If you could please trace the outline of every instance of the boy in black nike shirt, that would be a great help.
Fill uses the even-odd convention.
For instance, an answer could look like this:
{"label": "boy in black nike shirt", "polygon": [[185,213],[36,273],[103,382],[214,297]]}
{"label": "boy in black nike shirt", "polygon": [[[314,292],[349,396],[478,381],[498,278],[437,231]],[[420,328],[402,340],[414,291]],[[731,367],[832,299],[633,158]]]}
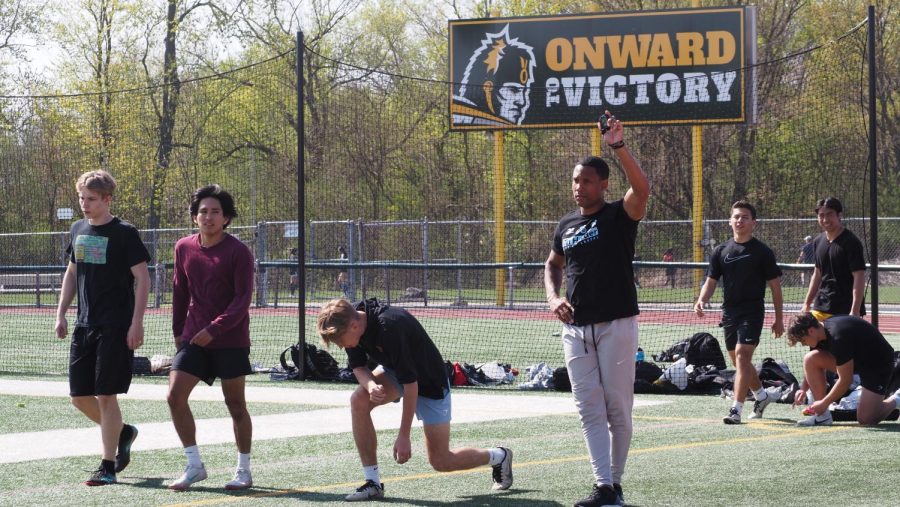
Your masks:
{"label": "boy in black nike shirt", "polygon": [[[900,409],[900,389],[886,397],[893,368],[894,350],[881,333],[868,322],[856,316],[836,315],[821,322],[810,312],[803,312],[792,318],[788,331],[788,341],[791,346],[801,343],[811,348],[803,359],[804,381],[795,395],[794,405],[804,404],[809,390],[815,401],[803,412],[811,417],[797,422],[799,426],[812,426],[831,425],[833,420],[829,407],[831,403],[839,401],[849,389],[854,374],[859,375],[861,389],[857,411],[857,419],[860,425],[874,425],[885,419],[895,410]],[[839,377],[829,391],[826,381],[826,371],[836,372]]]}
{"label": "boy in black nike shirt", "polygon": [[[353,435],[362,464],[365,483],[345,497],[345,501],[364,501],[384,498],[384,485],[381,481],[377,457],[377,437],[371,413],[376,407],[395,402],[402,403],[401,424],[393,448],[394,460],[400,464],[406,463],[412,455],[410,432],[414,414],[422,423],[428,460],[435,470],[445,472],[469,469],[485,465],[492,465],[493,491],[506,490],[512,485],[512,451],[504,447],[494,447],[489,449],[459,448],[450,449],[451,393],[443,358],[420,322],[406,310],[381,303],[374,298],[354,304],[344,299],[334,299],[322,307],[317,322],[318,332],[326,344],[334,344],[346,350],[349,365],[360,385],[350,397]],[[379,364],[373,371],[368,368],[369,361]]]}
{"label": "boy in black nike shirt", "polygon": [[764,300],[765,288],[767,283],[772,293],[775,319],[771,329],[774,335],[779,338],[784,332],[782,317],[782,296],[780,278],[782,273],[770,248],[752,236],[757,221],[755,208],[747,201],[739,200],[732,205],[730,224],[733,231],[733,238],[718,246],[710,257],[707,277],[694,308],[697,316],[704,317],[704,305],[709,302],[719,279],[723,278],[724,301],[721,325],[725,334],[726,349],[736,370],[734,386],[734,401],[728,415],[723,418],[725,424],[740,424],[743,405],[749,388],[754,394],[755,400],[753,413],[749,418],[762,418],[765,407],[773,400],[763,389],[755,368],[752,363],[752,356],[759,343],[765,314]]}

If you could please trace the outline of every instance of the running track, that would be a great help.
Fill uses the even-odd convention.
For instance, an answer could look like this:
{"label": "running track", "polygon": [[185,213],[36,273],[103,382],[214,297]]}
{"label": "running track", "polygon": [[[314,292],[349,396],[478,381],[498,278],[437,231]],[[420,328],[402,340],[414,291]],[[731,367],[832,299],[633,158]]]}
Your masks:
{"label": "running track", "polygon": [[[537,307],[531,309],[479,308],[455,308],[443,306],[410,306],[406,308],[416,316],[439,318],[490,319],[539,321],[552,321],[556,318],[547,310]],[[716,322],[719,313],[717,309],[706,310],[706,317],[702,321],[687,309],[673,305],[667,308],[643,308],[639,317],[639,322],[645,324],[662,324],[687,325]],[[55,308],[17,307],[19,308],[0,308],[0,315],[45,315],[49,318],[55,317]],[[879,317],[879,327],[882,333],[900,333],[900,313],[890,313],[880,312]],[[251,316],[289,316],[296,315],[297,307],[282,307],[278,308],[251,308]],[[153,315],[165,315],[170,313],[170,309],[149,309],[147,313]],[[319,307],[310,307],[306,309],[306,315],[313,316],[318,315]],[[775,316],[772,312],[766,312],[766,326],[770,325]],[[789,309],[785,312],[786,318],[797,309]],[[870,320],[870,316],[866,316],[866,320]]]}

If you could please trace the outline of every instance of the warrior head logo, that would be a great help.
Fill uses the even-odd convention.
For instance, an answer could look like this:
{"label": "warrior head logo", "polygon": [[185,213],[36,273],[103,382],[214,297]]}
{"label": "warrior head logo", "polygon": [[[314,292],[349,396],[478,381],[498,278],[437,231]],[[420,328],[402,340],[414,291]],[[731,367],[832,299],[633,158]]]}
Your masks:
{"label": "warrior head logo", "polygon": [[509,24],[498,33],[486,33],[481,45],[472,55],[466,68],[458,92],[454,97],[454,123],[470,123],[520,125],[523,120],[530,104],[529,96],[535,64],[533,48],[509,37]]}

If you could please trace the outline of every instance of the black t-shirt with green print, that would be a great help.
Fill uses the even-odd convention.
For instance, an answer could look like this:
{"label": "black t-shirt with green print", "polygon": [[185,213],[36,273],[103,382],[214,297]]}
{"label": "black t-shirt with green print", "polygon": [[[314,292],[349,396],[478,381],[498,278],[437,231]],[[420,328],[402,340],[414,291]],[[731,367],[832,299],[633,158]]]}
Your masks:
{"label": "black t-shirt with green print", "polygon": [[70,261],[76,264],[78,308],[76,327],[129,326],[132,318],[135,303],[134,290],[134,277],[130,269],[140,263],[150,261],[150,256],[135,227],[115,216],[110,222],[97,226],[91,225],[86,218],[73,223],[70,232],[70,242],[66,252]]}

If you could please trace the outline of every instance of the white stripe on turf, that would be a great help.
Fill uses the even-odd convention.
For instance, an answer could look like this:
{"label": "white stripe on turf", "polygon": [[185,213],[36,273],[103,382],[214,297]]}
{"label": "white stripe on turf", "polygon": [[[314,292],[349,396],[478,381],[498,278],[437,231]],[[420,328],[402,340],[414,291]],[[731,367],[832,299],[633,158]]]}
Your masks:
{"label": "white stripe on turf", "polygon": [[[349,383],[346,390],[325,390],[319,389],[247,386],[247,401],[318,405],[339,407],[280,414],[253,416],[254,441],[315,435],[352,432],[348,403],[352,387]],[[569,396],[541,395],[535,393],[497,394],[483,394],[453,391],[453,423],[464,423],[508,419],[517,419],[575,412],[574,400]],[[66,429],[6,434],[0,435],[0,464],[72,456],[87,456],[100,454],[100,427],[79,429]],[[133,446],[134,451],[181,447],[171,421],[150,423],[137,423],[140,433]],[[68,383],[64,382],[0,380],[0,394],[35,396],[68,397]],[[231,418],[215,418],[196,420],[198,440],[204,445],[234,442]],[[378,430],[399,428],[402,404],[392,403],[373,411],[373,420]],[[134,384],[123,398],[165,401],[167,389],[165,385]],[[223,400],[220,387],[199,385],[191,395],[192,400]],[[666,403],[662,401],[635,400],[635,407]],[[82,417],[73,407],[71,417]],[[414,425],[421,426],[415,419]]]}

